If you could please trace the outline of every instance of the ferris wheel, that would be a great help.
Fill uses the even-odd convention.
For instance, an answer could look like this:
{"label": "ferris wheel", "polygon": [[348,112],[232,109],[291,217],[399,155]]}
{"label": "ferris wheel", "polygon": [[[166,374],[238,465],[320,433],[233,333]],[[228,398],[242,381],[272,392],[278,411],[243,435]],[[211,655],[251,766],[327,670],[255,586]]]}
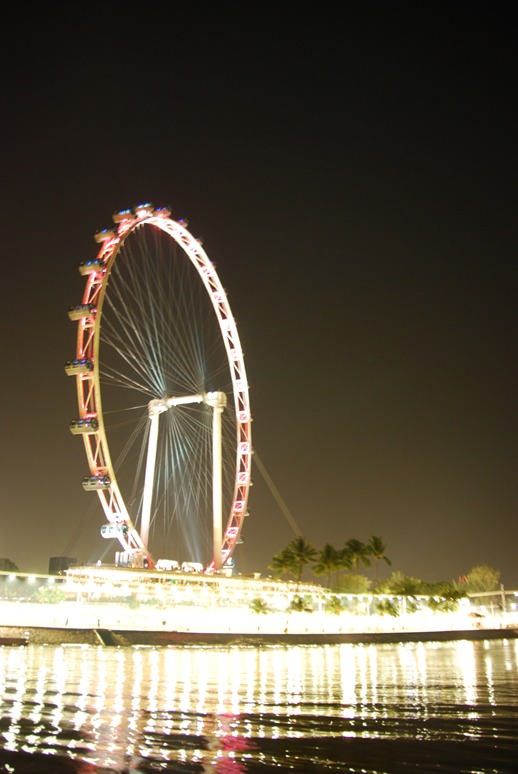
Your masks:
{"label": "ferris wheel", "polygon": [[65,363],[65,372],[76,379],[79,416],[70,423],[71,433],[83,437],[89,471],[82,483],[84,489],[98,494],[107,522],[101,528],[102,536],[120,542],[117,564],[154,567],[159,556],[171,558],[171,562],[218,572],[229,561],[242,533],[251,482],[251,419],[248,387],[242,349],[225,290],[200,241],[191,235],[184,220],[173,221],[170,210],[147,203],[113,214],[114,226],[94,235],[101,248],[94,259],[81,262],[79,270],[87,282],[81,303],[68,309],[69,318],[78,324],[76,358]]}

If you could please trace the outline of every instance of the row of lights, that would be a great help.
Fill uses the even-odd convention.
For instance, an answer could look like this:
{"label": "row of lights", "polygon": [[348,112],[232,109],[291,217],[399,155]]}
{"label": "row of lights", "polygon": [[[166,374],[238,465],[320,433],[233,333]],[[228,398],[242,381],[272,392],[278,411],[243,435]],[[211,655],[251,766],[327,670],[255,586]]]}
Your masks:
{"label": "row of lights", "polygon": [[[35,583],[37,577],[36,575],[20,576],[13,574],[8,574],[8,581],[12,582],[18,579],[23,579],[23,577],[26,577],[28,583]],[[50,575],[47,579],[47,584],[55,584],[55,578]]]}

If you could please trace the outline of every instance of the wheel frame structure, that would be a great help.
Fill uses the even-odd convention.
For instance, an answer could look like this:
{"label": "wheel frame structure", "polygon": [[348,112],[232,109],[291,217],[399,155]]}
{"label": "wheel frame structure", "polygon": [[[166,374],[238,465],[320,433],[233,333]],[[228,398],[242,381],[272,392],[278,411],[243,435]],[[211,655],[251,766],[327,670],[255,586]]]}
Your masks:
{"label": "wheel frame structure", "polygon": [[66,373],[76,378],[79,418],[70,424],[71,433],[82,435],[90,474],[83,479],[83,488],[97,492],[108,523],[101,528],[103,536],[116,538],[132,560],[132,566],[154,567],[156,562],[131,518],[118,485],[110,454],[103,416],[99,362],[100,336],[103,304],[112,268],[127,237],[143,224],[160,229],[176,242],[196,270],[210,299],[225,347],[234,398],[236,437],[235,479],[229,516],[218,547],[214,547],[214,555],[204,572],[219,570],[229,560],[240,537],[247,508],[251,477],[252,446],[250,400],[243,354],[237,329],[226,294],[213,264],[199,241],[190,234],[184,221],[173,221],[170,208],[156,208],[149,202],[130,209],[119,211],[113,215],[114,227],[97,232],[94,239],[101,245],[96,259],[81,262],[78,270],[87,279],[81,305],[69,308],[69,319],[78,322],[76,359],[65,364]]}

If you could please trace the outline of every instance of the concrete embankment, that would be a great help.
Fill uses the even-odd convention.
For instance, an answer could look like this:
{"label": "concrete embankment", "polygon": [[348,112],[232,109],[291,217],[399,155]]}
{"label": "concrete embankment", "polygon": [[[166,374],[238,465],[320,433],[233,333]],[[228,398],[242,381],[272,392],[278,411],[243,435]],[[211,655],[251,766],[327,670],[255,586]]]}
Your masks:
{"label": "concrete embankment", "polygon": [[469,611],[438,613],[412,613],[396,617],[379,615],[357,615],[345,611],[338,615],[324,611],[275,611],[257,615],[249,606],[179,604],[159,607],[148,604],[132,605],[94,600],[88,602],[67,600],[54,604],[40,604],[30,601],[19,603],[4,600],[0,605],[0,644],[43,644],[54,645],[81,644],[105,646],[234,645],[288,645],[307,644],[424,642],[466,639],[473,640],[517,637],[518,619],[515,615],[487,616],[472,615]]}
{"label": "concrete embankment", "polygon": [[285,633],[279,634],[224,632],[131,631],[125,630],[30,627],[0,627],[0,644],[11,645],[63,645],[80,644],[118,647],[131,646],[269,646],[273,645],[282,646],[362,643],[367,644],[383,643],[510,639],[518,639],[518,628],[510,628],[433,631],[348,632],[336,633]]}

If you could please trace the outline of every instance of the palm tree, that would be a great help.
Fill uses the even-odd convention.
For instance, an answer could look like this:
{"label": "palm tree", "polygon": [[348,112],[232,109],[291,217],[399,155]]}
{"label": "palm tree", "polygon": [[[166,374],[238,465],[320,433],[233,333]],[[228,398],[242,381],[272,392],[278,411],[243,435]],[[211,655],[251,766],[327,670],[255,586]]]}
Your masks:
{"label": "palm tree", "polygon": [[268,605],[263,599],[259,598],[254,598],[250,603],[250,608],[254,613],[259,614],[266,614],[271,611]]}
{"label": "palm tree", "polygon": [[284,549],[273,556],[272,562],[269,566],[276,578],[280,578],[285,574],[291,574],[296,578],[298,567],[294,554],[289,546]]}
{"label": "palm tree", "polygon": [[377,582],[379,566],[380,561],[383,560],[387,565],[391,566],[392,564],[391,560],[385,555],[387,545],[381,537],[374,535],[370,537],[367,547],[371,555],[374,559],[374,582]]}
{"label": "palm tree", "polygon": [[344,546],[345,547],[338,551],[338,562],[337,569],[342,570],[351,571],[353,567],[352,558],[351,554],[348,547]]}
{"label": "palm tree", "polygon": [[293,558],[296,570],[296,578],[297,582],[301,581],[304,569],[306,565],[314,561],[317,555],[316,549],[308,542],[304,536],[301,535],[292,540],[287,549]]}
{"label": "palm tree", "polygon": [[361,541],[353,538],[347,541],[342,552],[343,560],[350,562],[350,569],[357,574],[360,562],[366,567],[370,567],[370,552],[367,545]]}
{"label": "palm tree", "polygon": [[336,572],[342,566],[341,563],[340,553],[330,544],[326,543],[318,554],[315,565],[313,567],[313,571],[317,576],[326,575],[327,587],[330,587],[330,580],[332,573]]}

